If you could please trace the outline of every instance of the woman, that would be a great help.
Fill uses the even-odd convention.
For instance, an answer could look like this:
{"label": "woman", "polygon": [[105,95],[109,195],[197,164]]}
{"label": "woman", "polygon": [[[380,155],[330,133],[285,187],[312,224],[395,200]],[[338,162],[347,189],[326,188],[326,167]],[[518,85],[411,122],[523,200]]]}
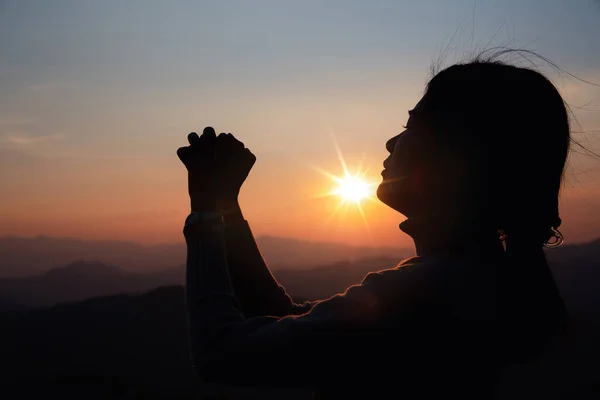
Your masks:
{"label": "woman", "polygon": [[417,255],[394,268],[367,275],[362,283],[324,301],[295,304],[269,272],[236,200],[239,190],[255,161],[255,156],[230,134],[215,135],[213,128],[206,128],[201,136],[189,134],[190,145],[177,150],[188,171],[192,212],[183,228],[188,247],[187,292],[192,357],[203,378],[232,385],[303,388],[315,389],[320,397],[426,397],[455,395],[480,398],[492,395],[498,368],[508,363],[533,357],[541,351],[546,341],[565,327],[568,317],[546,262],[542,246],[562,240],[559,231],[558,197],[570,141],[568,114],[562,98],[551,82],[538,72],[489,60],[451,66],[432,78],[423,97],[413,109],[403,133],[390,139],[385,146],[391,155],[384,162],[383,180],[377,191],[378,199],[408,218],[399,227],[414,239]]}

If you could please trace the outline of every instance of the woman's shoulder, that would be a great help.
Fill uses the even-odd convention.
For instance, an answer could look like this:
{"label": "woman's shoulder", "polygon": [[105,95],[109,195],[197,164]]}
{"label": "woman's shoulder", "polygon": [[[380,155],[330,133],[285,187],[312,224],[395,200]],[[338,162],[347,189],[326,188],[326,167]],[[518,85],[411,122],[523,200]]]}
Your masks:
{"label": "woman's shoulder", "polygon": [[363,280],[361,286],[365,286],[381,293],[393,292],[403,296],[417,295],[421,296],[426,293],[431,293],[442,291],[447,291],[457,285],[462,287],[467,282],[477,280],[483,286],[488,280],[481,277],[486,268],[470,261],[449,257],[423,257],[415,256],[402,261],[395,267],[367,274]]}
{"label": "woman's shoulder", "polygon": [[461,259],[457,257],[443,256],[414,256],[403,260],[393,269],[399,269],[404,268],[415,267],[419,266],[421,269],[428,268],[438,267],[450,265],[459,265],[466,264],[470,262],[469,260]]}
{"label": "woman's shoulder", "polygon": [[366,275],[362,282],[362,285],[371,286],[382,286],[392,285],[397,288],[397,287],[405,285],[423,284],[439,273],[438,271],[448,268],[452,261],[438,258],[430,258],[415,256],[402,261],[395,267],[378,271],[372,272]]}

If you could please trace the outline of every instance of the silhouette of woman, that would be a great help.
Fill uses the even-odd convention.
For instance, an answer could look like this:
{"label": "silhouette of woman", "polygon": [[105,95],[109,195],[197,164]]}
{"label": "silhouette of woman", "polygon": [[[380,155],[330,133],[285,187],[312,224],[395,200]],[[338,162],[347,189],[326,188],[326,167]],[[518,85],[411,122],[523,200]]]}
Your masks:
{"label": "silhouette of woman", "polygon": [[203,379],[239,386],[309,388],[322,398],[443,397],[481,398],[493,396],[498,368],[539,355],[550,338],[567,325],[568,316],[547,264],[543,248],[561,242],[558,197],[570,140],[569,119],[563,99],[550,81],[536,71],[493,61],[476,61],[451,66],[435,75],[428,84],[425,94],[410,113],[405,131],[387,141],[388,156],[377,193],[379,200],[408,217],[399,227],[414,239],[417,255],[392,269],[371,273],[358,285],[326,300],[296,304],[269,272],[237,201],[239,190],[256,160],[253,154],[231,134],[217,134],[208,126],[200,137],[192,132],[188,137],[190,145],[177,150],[187,169],[192,212],[185,221],[184,234],[188,247],[186,288],[192,360]]}

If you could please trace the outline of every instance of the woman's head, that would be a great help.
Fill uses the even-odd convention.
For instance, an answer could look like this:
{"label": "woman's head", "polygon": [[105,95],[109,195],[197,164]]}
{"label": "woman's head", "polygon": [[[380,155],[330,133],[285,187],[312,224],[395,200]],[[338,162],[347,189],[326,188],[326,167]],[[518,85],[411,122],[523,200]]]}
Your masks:
{"label": "woman's head", "polygon": [[558,213],[558,196],[570,142],[569,119],[564,101],[552,83],[538,72],[497,62],[476,62],[454,65],[440,72],[432,78],[423,97],[411,112],[405,131],[389,140],[386,145],[390,155],[384,163],[383,181],[378,189],[378,197],[385,203],[410,218],[430,218],[455,221],[465,224],[476,224],[480,228],[502,230],[510,237],[543,243],[549,239],[553,229],[561,225]]}

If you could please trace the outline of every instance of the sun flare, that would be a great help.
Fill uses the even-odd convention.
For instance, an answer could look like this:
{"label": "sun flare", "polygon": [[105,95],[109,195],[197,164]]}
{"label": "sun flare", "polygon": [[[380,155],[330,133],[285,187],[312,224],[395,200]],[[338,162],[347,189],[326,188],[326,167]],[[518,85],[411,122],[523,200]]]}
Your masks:
{"label": "sun flare", "polygon": [[343,178],[336,178],[337,186],[333,191],[333,193],[339,196],[342,201],[359,203],[373,194],[373,185],[362,177],[355,175],[348,174]]}
{"label": "sun flare", "polygon": [[332,134],[332,137],[341,167],[341,174],[336,174],[311,164],[312,168],[330,180],[331,184],[327,190],[315,196],[315,198],[328,197],[338,198],[339,202],[332,212],[329,219],[336,217],[334,216],[344,217],[353,210],[357,211],[361,217],[364,223],[366,228],[370,231],[369,225],[365,214],[364,203],[368,201],[374,203],[378,203],[375,192],[379,182],[371,178],[369,172],[370,168],[363,168],[364,153],[361,161],[350,169],[347,164]]}

